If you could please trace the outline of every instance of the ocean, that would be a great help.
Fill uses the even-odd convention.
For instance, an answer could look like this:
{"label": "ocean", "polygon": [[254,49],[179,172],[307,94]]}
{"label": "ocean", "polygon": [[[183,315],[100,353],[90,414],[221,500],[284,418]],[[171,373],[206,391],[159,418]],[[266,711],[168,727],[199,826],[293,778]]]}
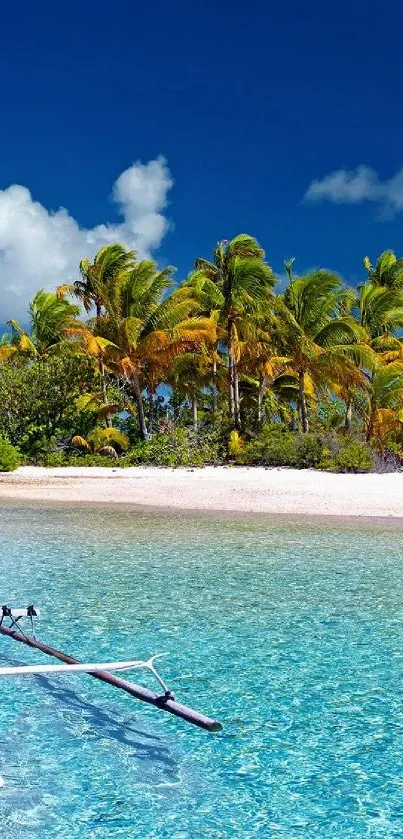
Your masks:
{"label": "ocean", "polygon": [[[403,708],[402,704],[403,558],[401,525],[275,519],[262,517],[202,515],[6,502],[0,507],[0,603],[38,606],[37,637],[86,661],[146,658],[164,651],[158,667],[177,699],[223,722],[223,732],[212,735],[141,703],[86,675],[4,678],[0,682],[0,773],[6,784],[0,792],[0,821],[8,839],[111,839],[122,837],[185,839],[238,837],[390,839],[403,836]],[[0,665],[51,661],[40,654],[0,636]],[[154,688],[152,677],[135,671],[125,677]]]}

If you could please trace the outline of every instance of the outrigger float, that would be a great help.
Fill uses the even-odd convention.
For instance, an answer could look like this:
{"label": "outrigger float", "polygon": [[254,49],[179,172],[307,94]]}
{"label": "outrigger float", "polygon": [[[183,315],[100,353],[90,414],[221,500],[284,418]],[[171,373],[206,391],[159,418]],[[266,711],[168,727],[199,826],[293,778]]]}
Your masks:
{"label": "outrigger float", "polygon": [[[84,663],[69,655],[37,640],[34,633],[34,621],[40,612],[33,606],[18,609],[2,606],[0,610],[0,634],[39,651],[64,663],[61,664],[47,664],[0,667],[0,677],[49,674],[64,674],[85,673],[127,693],[136,699],[149,704],[209,732],[216,732],[222,729],[221,723],[202,714],[176,701],[174,696],[154,667],[154,662],[159,656],[155,655],[146,661],[139,660],[101,663]],[[125,671],[131,669],[143,669],[152,673],[163,693],[157,693],[114,675],[112,671]],[[32,635],[27,635],[23,630],[19,621],[25,618],[29,619]]]}

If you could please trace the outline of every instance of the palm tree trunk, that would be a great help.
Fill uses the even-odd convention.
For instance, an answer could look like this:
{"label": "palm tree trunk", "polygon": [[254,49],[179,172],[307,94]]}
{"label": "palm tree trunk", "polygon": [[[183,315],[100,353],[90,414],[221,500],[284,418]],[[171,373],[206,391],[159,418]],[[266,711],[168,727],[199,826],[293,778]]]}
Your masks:
{"label": "palm tree trunk", "polygon": [[152,436],[154,428],[155,404],[155,400],[154,396],[155,396],[153,387],[149,384],[149,435]]}
{"label": "palm tree trunk", "polygon": [[301,418],[302,425],[302,429],[303,433],[309,433],[309,426],[307,410],[306,398],[304,386],[304,372],[300,370],[298,374],[299,390],[299,407]]}
{"label": "palm tree trunk", "polygon": [[193,426],[193,430],[197,433],[198,429],[198,403],[196,395],[194,395],[192,401]]}
{"label": "palm tree trunk", "polygon": [[373,434],[375,420],[376,416],[375,406],[372,403],[370,406],[370,411],[367,428],[366,435],[366,442],[370,442]]}
{"label": "palm tree trunk", "polygon": [[[101,357],[99,364],[100,373],[101,379],[102,397],[104,404],[108,404],[107,390],[105,373],[105,369],[103,360]],[[98,321],[100,318],[102,309],[101,304],[98,299],[96,302],[96,317]],[[108,413],[105,418],[106,427],[111,428],[112,426],[111,416]]]}
{"label": "palm tree trunk", "polygon": [[346,407],[345,420],[344,425],[344,429],[345,433],[350,433],[351,429],[352,419],[352,401],[350,398],[347,402]]}
{"label": "palm tree trunk", "polygon": [[228,367],[229,404],[231,423],[234,429],[240,429],[240,409],[239,384],[237,366],[235,356],[233,349],[233,337],[232,333],[233,329],[233,325],[231,321],[229,321],[227,330],[228,342],[228,356],[229,360]]}
{"label": "palm tree trunk", "polygon": [[[101,359],[99,363],[100,374],[101,380],[102,396],[102,400],[105,405],[109,404],[108,403],[107,389],[105,373],[105,369],[103,360]],[[112,423],[110,414],[106,414],[105,419],[106,427],[108,428],[112,427]]]}
{"label": "palm tree trunk", "polygon": [[212,396],[213,400],[212,405],[213,414],[217,414],[218,404],[218,393],[216,380],[217,376],[217,363],[216,358],[214,358],[213,365],[213,375],[212,392]]}
{"label": "palm tree trunk", "polygon": [[139,426],[141,438],[145,441],[149,440],[149,435],[146,424],[145,418],[142,398],[140,386],[138,378],[136,374],[133,374],[132,379],[132,388],[136,403],[137,407]]}
{"label": "palm tree trunk", "polygon": [[262,424],[263,418],[263,399],[267,383],[267,376],[263,376],[260,385],[258,393],[258,406],[257,417],[258,427],[260,428]]}
{"label": "palm tree trunk", "polygon": [[230,354],[229,359],[228,377],[229,399],[229,407],[231,423],[235,428],[235,405],[234,382],[234,373],[233,358]]}
{"label": "palm tree trunk", "polygon": [[228,383],[229,405],[229,409],[230,415],[231,423],[235,428],[235,407],[234,384],[234,363],[233,354],[228,347]]}
{"label": "palm tree trunk", "polygon": [[235,427],[239,430],[241,426],[240,409],[239,379],[237,365],[235,358],[234,359],[234,392],[235,414]]}

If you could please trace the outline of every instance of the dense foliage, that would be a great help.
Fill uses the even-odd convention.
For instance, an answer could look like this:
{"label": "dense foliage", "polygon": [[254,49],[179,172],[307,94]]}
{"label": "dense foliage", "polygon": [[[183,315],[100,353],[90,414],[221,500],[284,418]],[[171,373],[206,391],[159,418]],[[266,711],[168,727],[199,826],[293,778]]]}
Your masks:
{"label": "dense foliage", "polygon": [[85,432],[90,430],[95,418],[88,412],[79,411],[78,402],[82,388],[86,388],[94,382],[95,377],[91,366],[86,359],[65,355],[36,358],[29,361],[18,354],[14,354],[7,363],[3,363],[0,368],[0,430],[23,454],[34,456],[49,449],[56,444],[69,441],[75,431]]}
{"label": "dense foliage", "polygon": [[275,465],[348,471],[368,471],[383,460],[399,465],[403,455],[403,260],[386,250],[373,266],[365,257],[362,280],[356,289],[348,288],[338,274],[321,268],[299,277],[294,271],[294,260],[286,261],[287,287],[276,294],[276,279],[257,240],[246,234],[218,243],[211,260],[197,258],[192,272],[182,284],[174,285],[170,267],[161,271],[152,260],[140,260],[120,243],[103,247],[92,261],[82,259],[76,282],[51,291],[40,290],[28,307],[27,326],[12,320],[0,343],[0,433],[3,447],[16,446],[25,460],[53,464],[114,462],[120,466],[143,463],[195,466],[227,460],[234,463]]}
{"label": "dense foliage", "polygon": [[8,439],[0,435],[0,472],[8,472],[16,470],[20,464],[20,458],[18,450],[12,445]]}

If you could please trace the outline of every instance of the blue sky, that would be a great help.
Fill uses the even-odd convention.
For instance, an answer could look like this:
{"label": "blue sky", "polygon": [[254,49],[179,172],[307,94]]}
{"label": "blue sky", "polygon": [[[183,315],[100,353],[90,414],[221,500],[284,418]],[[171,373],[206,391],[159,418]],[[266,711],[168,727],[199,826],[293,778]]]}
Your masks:
{"label": "blue sky", "polygon": [[[60,3],[23,0],[3,10],[0,73],[2,122],[0,168],[0,321],[22,312],[33,289],[71,272],[79,257],[101,243],[105,222],[114,225],[105,235],[124,237],[161,261],[178,266],[178,279],[187,275],[196,256],[208,256],[217,241],[245,231],[257,236],[265,248],[269,262],[280,273],[284,257],[297,256],[296,269],[324,266],[341,272],[350,283],[360,278],[363,256],[375,257],[386,246],[402,253],[403,167],[403,115],[401,102],[403,6],[396,2],[277,2],[254,0],[248,4],[204,1],[141,4],[127,0]],[[22,192],[8,189],[15,183],[25,188]],[[165,161],[146,166],[163,154]],[[144,167],[131,168],[139,160]]]}

